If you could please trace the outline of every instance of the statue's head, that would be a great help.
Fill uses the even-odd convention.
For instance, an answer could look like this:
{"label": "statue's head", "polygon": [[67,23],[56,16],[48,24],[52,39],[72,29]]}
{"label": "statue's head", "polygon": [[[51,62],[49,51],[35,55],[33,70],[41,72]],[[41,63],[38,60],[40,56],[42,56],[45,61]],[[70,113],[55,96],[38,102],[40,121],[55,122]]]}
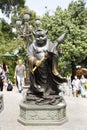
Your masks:
{"label": "statue's head", "polygon": [[44,45],[46,43],[47,39],[47,33],[49,32],[42,29],[38,29],[40,30],[36,30],[34,33],[35,38],[38,45]]}

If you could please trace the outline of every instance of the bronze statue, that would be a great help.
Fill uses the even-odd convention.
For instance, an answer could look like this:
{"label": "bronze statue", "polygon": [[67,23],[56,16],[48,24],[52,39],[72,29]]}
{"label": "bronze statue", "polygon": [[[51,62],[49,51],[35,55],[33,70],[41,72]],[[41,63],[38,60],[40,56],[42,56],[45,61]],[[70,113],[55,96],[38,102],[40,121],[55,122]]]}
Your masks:
{"label": "bronze statue", "polygon": [[58,72],[57,70],[58,60],[58,55],[57,46],[61,43],[62,43],[66,35],[66,33],[65,33],[56,40],[56,42],[52,43],[47,37],[47,31],[40,29],[39,29],[34,32],[35,39],[33,43],[29,46],[28,55],[29,59],[30,79],[30,87],[28,91],[27,92],[27,101],[37,104],[55,104],[59,103],[59,102],[64,99],[58,94],[62,91],[59,89],[59,85],[64,82],[66,82],[66,78],[62,77]]}

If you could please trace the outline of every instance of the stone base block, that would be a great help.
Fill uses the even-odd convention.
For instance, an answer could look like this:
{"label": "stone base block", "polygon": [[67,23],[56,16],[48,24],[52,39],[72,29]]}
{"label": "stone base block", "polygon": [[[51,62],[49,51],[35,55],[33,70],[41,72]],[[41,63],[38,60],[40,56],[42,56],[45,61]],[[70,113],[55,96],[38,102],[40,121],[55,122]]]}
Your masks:
{"label": "stone base block", "polygon": [[0,93],[0,113],[3,109],[4,107],[3,103],[4,105],[3,100],[3,94]]}
{"label": "stone base block", "polygon": [[63,102],[62,104],[62,102],[57,105],[40,105],[42,106],[38,105],[30,105],[27,103],[21,102],[20,105],[20,114],[18,120],[18,121],[24,125],[60,125],[67,121],[66,112],[66,103]]}

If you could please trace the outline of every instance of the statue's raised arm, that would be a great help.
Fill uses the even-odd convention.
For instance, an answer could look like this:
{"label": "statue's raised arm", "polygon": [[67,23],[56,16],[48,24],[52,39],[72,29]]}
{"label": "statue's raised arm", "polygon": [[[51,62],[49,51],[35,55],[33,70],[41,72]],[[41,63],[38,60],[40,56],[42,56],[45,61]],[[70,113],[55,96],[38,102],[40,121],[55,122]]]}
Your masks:
{"label": "statue's raised arm", "polygon": [[65,33],[61,35],[61,36],[57,38],[56,42],[59,44],[63,42],[67,34],[66,31]]}
{"label": "statue's raised arm", "polygon": [[58,37],[54,43],[50,44],[49,51],[52,52],[56,53],[57,55],[58,51],[57,48],[59,44],[60,46],[61,42],[62,44],[67,34],[67,32],[66,32],[63,34],[59,37]]}

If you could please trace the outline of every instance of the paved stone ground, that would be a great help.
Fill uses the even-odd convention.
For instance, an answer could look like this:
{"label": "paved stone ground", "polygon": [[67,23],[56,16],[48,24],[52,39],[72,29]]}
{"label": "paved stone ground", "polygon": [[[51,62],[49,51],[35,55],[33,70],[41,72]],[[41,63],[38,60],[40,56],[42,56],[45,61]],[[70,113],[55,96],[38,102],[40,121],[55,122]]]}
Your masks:
{"label": "paved stone ground", "polygon": [[76,98],[71,96],[72,97],[66,96],[64,96],[65,99],[67,103],[67,112],[68,122],[65,123],[65,124],[58,126],[25,126],[21,124],[18,121],[17,123],[17,119],[19,115],[19,104],[22,99],[23,94],[18,93],[17,89],[13,89],[15,90],[11,92],[7,92],[6,90],[3,91],[4,101],[4,109],[0,115],[0,130],[87,130],[87,98],[84,99],[80,97]]}

